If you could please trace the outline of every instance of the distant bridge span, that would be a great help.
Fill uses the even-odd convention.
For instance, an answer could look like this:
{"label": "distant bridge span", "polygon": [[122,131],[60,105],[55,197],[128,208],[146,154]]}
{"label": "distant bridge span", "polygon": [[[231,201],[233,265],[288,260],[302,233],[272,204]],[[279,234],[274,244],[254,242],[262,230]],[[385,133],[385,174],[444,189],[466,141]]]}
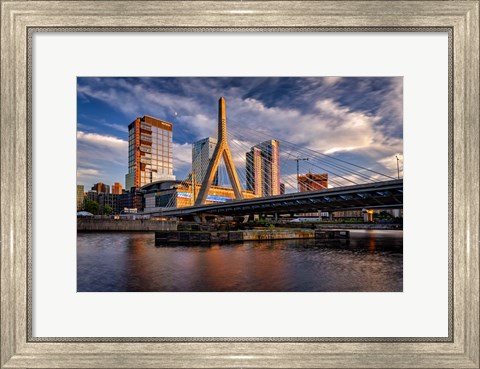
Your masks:
{"label": "distant bridge span", "polygon": [[403,179],[399,179],[372,183],[340,187],[322,190],[286,194],[252,199],[236,200],[215,204],[201,205],[179,208],[166,208],[159,210],[147,211],[143,213],[168,217],[177,217],[203,215],[226,215],[277,214],[302,213],[313,212],[321,210],[331,212],[349,210],[387,208],[403,208]]}

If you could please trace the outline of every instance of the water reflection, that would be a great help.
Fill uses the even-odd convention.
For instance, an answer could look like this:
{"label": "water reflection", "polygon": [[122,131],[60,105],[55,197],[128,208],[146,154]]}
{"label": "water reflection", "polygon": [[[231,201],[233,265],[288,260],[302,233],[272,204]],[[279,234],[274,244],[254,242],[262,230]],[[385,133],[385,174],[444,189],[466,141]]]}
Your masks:
{"label": "water reflection", "polygon": [[255,242],[223,245],[195,246],[154,247],[154,233],[79,233],[77,244],[77,291],[113,291],[273,291],[402,291],[403,279],[403,231],[351,231],[351,238],[347,240],[324,241],[316,240],[294,240]]}

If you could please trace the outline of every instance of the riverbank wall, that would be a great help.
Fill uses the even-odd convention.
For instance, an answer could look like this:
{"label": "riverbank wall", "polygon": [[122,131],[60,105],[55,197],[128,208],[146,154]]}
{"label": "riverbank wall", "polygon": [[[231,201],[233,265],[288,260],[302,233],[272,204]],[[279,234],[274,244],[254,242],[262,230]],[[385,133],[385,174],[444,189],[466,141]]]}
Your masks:
{"label": "riverbank wall", "polygon": [[403,224],[392,224],[370,223],[299,223],[288,223],[279,225],[280,227],[297,228],[326,229],[365,230],[403,230]]}
{"label": "riverbank wall", "polygon": [[77,232],[121,232],[144,231],[176,231],[178,223],[177,221],[162,220],[142,219],[130,220],[132,219],[101,219],[81,218],[77,218]]}
{"label": "riverbank wall", "polygon": [[220,243],[244,242],[255,241],[277,240],[300,239],[322,239],[326,240],[345,239],[349,239],[349,231],[343,230],[321,230],[299,229],[277,230],[251,230],[229,231],[159,231],[155,232],[155,244],[159,246],[164,245],[177,244]]}

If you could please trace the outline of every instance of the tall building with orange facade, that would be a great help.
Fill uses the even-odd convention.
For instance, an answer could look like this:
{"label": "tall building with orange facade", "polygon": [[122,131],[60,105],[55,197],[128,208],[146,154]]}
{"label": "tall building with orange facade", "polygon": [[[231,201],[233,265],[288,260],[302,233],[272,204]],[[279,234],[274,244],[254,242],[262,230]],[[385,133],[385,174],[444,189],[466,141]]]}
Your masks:
{"label": "tall building with orange facade", "polygon": [[121,195],[122,193],[122,187],[121,183],[115,182],[112,187],[112,194],[117,194]]}
{"label": "tall building with orange facade", "polygon": [[128,126],[129,135],[128,172],[126,175],[126,188],[128,192],[132,187],[139,188],[147,184],[161,180],[174,180],[172,157],[172,124],[168,122],[146,115],[143,117],[139,117]]}
{"label": "tall building with orange facade", "polygon": [[328,189],[328,173],[323,173],[319,174],[311,173],[310,172],[305,175],[298,176],[298,184],[300,192],[312,191],[319,190]]}

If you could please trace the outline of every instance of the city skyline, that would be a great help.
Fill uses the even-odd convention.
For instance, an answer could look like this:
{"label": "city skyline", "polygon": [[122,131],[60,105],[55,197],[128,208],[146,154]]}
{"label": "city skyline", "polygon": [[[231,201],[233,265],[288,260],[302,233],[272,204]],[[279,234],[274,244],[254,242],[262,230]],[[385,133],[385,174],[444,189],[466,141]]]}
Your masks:
{"label": "city skyline", "polygon": [[[185,179],[191,169],[192,143],[208,137],[216,137],[216,100],[221,96],[226,96],[228,125],[271,132],[273,139],[287,139],[292,142],[392,176],[397,174],[395,155],[401,156],[403,152],[403,79],[399,77],[383,77],[247,78],[93,78],[77,78],[77,183],[89,188],[95,183],[102,182],[111,185],[118,181],[125,187],[124,177],[128,166],[128,125],[138,117],[148,115],[173,123],[173,174],[179,179]],[[251,146],[258,144],[263,140],[251,139]]]}

